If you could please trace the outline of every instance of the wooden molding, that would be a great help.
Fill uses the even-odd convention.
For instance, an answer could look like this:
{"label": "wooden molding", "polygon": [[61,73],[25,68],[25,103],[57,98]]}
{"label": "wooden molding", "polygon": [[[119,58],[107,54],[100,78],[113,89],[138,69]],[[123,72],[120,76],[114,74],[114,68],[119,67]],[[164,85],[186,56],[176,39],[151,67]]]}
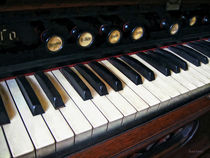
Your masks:
{"label": "wooden molding", "polygon": [[210,93],[209,95],[204,96],[178,108],[168,113],[148,122],[144,124],[124,132],[124,133],[120,134],[102,142],[87,148],[79,152],[73,154],[68,157],[71,158],[86,158],[90,157],[90,158],[94,155],[95,158],[102,158],[114,156],[121,157],[125,157],[135,152],[149,144],[154,141],[162,137],[168,133],[173,131],[194,120],[205,113],[210,111]]}

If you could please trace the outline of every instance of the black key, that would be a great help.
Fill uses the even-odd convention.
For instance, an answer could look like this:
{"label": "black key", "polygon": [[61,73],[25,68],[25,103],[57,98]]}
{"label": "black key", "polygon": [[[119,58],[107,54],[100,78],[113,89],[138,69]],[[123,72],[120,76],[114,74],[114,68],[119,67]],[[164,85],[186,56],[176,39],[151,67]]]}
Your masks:
{"label": "black key", "polygon": [[171,72],[170,74],[170,69],[166,66],[159,62],[159,60],[154,59],[156,58],[152,58],[152,57],[147,55],[145,51],[144,53],[138,53],[137,55],[141,58],[147,62],[159,71],[166,76],[170,76]]}
{"label": "black key", "polygon": [[39,100],[36,95],[33,89],[28,81],[25,77],[26,76],[24,76],[16,78],[16,80],[23,95],[31,112],[34,116],[36,115],[43,114],[44,112],[44,111]]}
{"label": "black key", "polygon": [[198,42],[201,43],[209,47],[210,47],[210,42],[204,41],[206,40],[202,40]]}
{"label": "black key", "polygon": [[89,69],[85,66],[81,64],[76,65],[75,67],[80,74],[84,77],[101,96],[104,95],[108,94],[107,89],[104,83]]}
{"label": "black key", "polygon": [[0,98],[0,125],[4,125],[5,124],[10,123],[9,117],[4,106],[4,104],[1,97]]}
{"label": "black key", "polygon": [[187,43],[187,45],[191,46],[191,47],[205,55],[209,57],[210,57],[210,51],[209,51],[203,47],[195,44],[193,43]]}
{"label": "black key", "polygon": [[206,48],[204,49],[210,50],[210,46],[208,44],[204,43],[201,41],[196,41],[192,42],[192,43],[200,46]]}
{"label": "black key", "polygon": [[175,63],[176,64],[181,68],[184,70],[187,70],[188,68],[188,66],[186,62],[177,56],[165,50],[161,49],[157,49],[154,51],[164,56]]}
{"label": "black key", "polygon": [[139,61],[134,58],[131,57],[127,55],[125,56],[121,56],[121,59],[127,63],[129,65],[143,76],[148,80],[151,81],[155,79],[155,77],[154,72],[147,67]]}
{"label": "black key", "polygon": [[201,62],[205,64],[209,63],[208,62],[208,58],[200,53],[188,47],[181,45],[177,45],[179,46],[175,46],[177,47],[184,50],[185,52],[191,55],[196,58]]}
{"label": "black key", "polygon": [[123,89],[122,87],[122,83],[121,82],[114,74],[110,72],[107,68],[95,61],[94,61],[90,63],[89,62],[89,66],[103,79],[116,91],[119,91]]}
{"label": "black key", "polygon": [[49,78],[43,73],[45,72],[38,72],[34,74],[34,75],[42,88],[47,96],[51,102],[55,109],[65,106],[63,101],[59,93],[51,82]]}
{"label": "black key", "polygon": [[175,65],[173,61],[170,61],[170,59],[168,59],[164,56],[158,53],[151,51],[150,50],[149,55],[150,55],[157,60],[158,60],[165,66],[169,67],[173,72],[178,73],[180,72],[180,68],[176,63]]}
{"label": "black key", "polygon": [[67,67],[63,68],[60,70],[69,82],[74,88],[84,101],[87,100],[92,99],[92,97],[91,93],[89,89],[84,83],[73,70]]}
{"label": "black key", "polygon": [[110,58],[109,61],[112,64],[120,71],[126,76],[134,83],[137,85],[141,84],[142,82],[141,76],[135,71],[122,61],[118,59],[114,58]]}
{"label": "black key", "polygon": [[196,66],[200,66],[200,61],[192,56],[186,53],[186,52],[179,48],[175,47],[167,47],[176,54],[182,57],[188,61]]}

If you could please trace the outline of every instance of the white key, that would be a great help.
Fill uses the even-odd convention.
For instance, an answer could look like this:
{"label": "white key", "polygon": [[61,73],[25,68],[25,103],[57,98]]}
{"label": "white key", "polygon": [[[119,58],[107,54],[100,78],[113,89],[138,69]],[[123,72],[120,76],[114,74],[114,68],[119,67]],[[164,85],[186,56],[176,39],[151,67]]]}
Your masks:
{"label": "white key", "polygon": [[100,96],[91,86],[79,73],[75,68],[72,68],[74,71],[81,79],[86,85],[89,89],[93,98],[94,99],[91,99],[96,106],[103,114],[107,119],[109,121],[108,124],[108,129],[106,130],[110,131],[116,129],[120,127],[122,123],[123,116],[117,109],[106,97],[107,96]]}
{"label": "white key", "polygon": [[165,91],[167,91],[171,97],[175,97],[180,95],[182,92],[182,94],[187,92],[187,89],[171,78],[171,76],[167,76],[167,77],[165,76],[157,70],[152,66],[136,55],[133,55],[133,57],[140,61],[142,63],[149,68],[156,74],[156,79],[154,80],[158,80],[161,79],[160,83],[161,87],[160,88],[162,87]]}
{"label": "white key", "polygon": [[[204,83],[200,81],[197,77],[197,76],[194,75],[191,71],[190,67],[188,65],[188,70],[184,71],[185,72],[181,74],[186,78],[186,79],[197,87],[197,88],[203,86],[204,84]],[[167,48],[164,49],[175,55],[181,58],[182,60],[183,58],[179,56],[172,51]]]}
{"label": "white key", "polygon": [[3,101],[6,106],[5,108],[7,109],[9,118],[10,118],[10,123],[8,124],[3,125],[3,129],[5,133],[5,136],[7,140],[11,153],[12,157],[35,157],[35,153],[33,145],[27,132],[19,114],[17,110],[13,100],[10,94],[5,82],[0,82],[0,90],[2,98]]}
{"label": "white key", "polygon": [[[156,79],[158,78],[158,77],[157,75],[155,80],[151,81],[146,80],[144,77],[142,77],[143,81],[143,86],[144,86],[157,97],[162,101],[160,102],[165,102],[170,100],[171,98],[166,92],[165,90],[158,86],[161,84],[161,80]],[[131,57],[132,57],[140,61],[142,60],[136,55],[131,55]]]}
{"label": "white key", "polygon": [[98,76],[105,85],[107,89],[108,93],[109,94],[105,96],[115,105],[115,106],[123,115],[124,116],[123,121],[123,125],[124,125],[130,122],[133,122],[136,116],[137,111],[135,109],[119,92],[115,92],[99,75],[90,67],[91,66],[86,65],[96,76]]}
{"label": "white key", "polygon": [[92,102],[93,101],[89,100],[84,101],[75,90],[67,80],[62,74],[59,70],[54,70],[56,71],[52,71],[52,72],[60,83],[64,88],[71,98],[83,113],[85,116],[89,121],[93,127],[93,132],[92,136],[95,137],[96,137],[106,132],[108,122],[104,116],[102,114],[96,107]]}
{"label": "white key", "polygon": [[55,140],[56,142],[56,151],[58,152],[68,147],[69,147],[73,146],[74,142],[74,134],[69,126],[61,114],[60,111],[55,109],[48,98],[36,79],[35,76],[31,75],[26,77],[27,79],[30,83],[39,100],[45,112],[46,113],[42,114],[43,117]]}
{"label": "white key", "polygon": [[72,129],[74,131],[75,135],[75,144],[77,144],[86,140],[88,140],[91,138],[92,132],[92,127],[88,121],[72,100],[68,95],[52,73],[53,72],[46,72],[46,74],[56,88],[60,94],[65,105],[66,106],[59,109]]}
{"label": "white key", "polygon": [[[137,110],[136,119],[140,119],[141,118],[148,113],[147,112],[147,111],[149,107],[149,105],[141,98],[132,90],[127,86],[126,85],[123,81],[121,81],[122,83],[123,90],[119,91],[119,92],[133,107]],[[102,62],[100,62],[102,65],[106,67],[106,66],[107,65]],[[110,71],[112,72],[111,69]]]}
{"label": "white key", "polygon": [[7,143],[4,136],[1,126],[0,127],[0,158],[10,158],[11,157],[10,154],[7,144]]}
{"label": "white key", "polygon": [[129,87],[140,97],[150,106],[150,109],[148,110],[155,111],[158,109],[158,106],[160,102],[158,99],[145,88],[144,88],[141,83],[141,85],[136,85],[131,81],[122,73],[115,67],[109,62],[106,60],[105,60],[101,62],[108,68],[113,74],[114,74],[119,78],[127,85],[124,85]]}
{"label": "white key", "polygon": [[41,115],[33,116],[21,92],[14,78],[11,80],[7,80],[7,83],[12,96],[13,96],[14,101],[21,116],[29,134],[36,149],[36,156],[39,157],[47,156],[47,155],[55,152],[55,142],[50,132],[43,119]]}

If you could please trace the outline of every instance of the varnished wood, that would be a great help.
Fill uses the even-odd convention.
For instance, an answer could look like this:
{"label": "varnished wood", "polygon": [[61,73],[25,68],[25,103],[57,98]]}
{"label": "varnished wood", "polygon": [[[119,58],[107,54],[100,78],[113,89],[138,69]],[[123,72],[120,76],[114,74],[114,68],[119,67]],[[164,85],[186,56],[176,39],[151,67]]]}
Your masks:
{"label": "varnished wood", "polygon": [[[0,12],[11,11],[18,11],[47,9],[60,8],[79,7],[87,7],[92,6],[90,7],[101,6],[110,6],[129,5],[155,5],[163,5],[165,6],[168,0],[146,0],[148,1],[142,0],[108,0],[104,1],[98,0],[90,0],[86,1],[80,0],[45,0],[47,1],[39,0],[4,0],[6,1],[5,3],[3,2],[0,3]],[[195,4],[199,2],[201,4],[209,4],[209,1],[207,0],[183,0],[182,5],[189,4]]]}
{"label": "varnished wood", "polygon": [[90,157],[90,158],[94,155],[95,158],[99,157],[102,158],[114,156],[120,157],[124,157],[133,153],[144,147],[154,141],[162,137],[168,133],[173,131],[178,128],[195,119],[207,112],[210,111],[210,94],[191,102],[176,109],[168,113],[148,122],[144,124],[134,128],[114,137],[97,144],[72,155],[68,158],[86,158]]}

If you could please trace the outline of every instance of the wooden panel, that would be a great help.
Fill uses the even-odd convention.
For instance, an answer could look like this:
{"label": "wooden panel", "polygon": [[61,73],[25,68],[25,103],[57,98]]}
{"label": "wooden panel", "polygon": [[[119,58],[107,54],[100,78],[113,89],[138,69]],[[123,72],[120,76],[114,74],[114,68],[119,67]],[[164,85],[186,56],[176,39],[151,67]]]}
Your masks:
{"label": "wooden panel", "polygon": [[133,153],[144,147],[149,144],[155,140],[160,138],[170,132],[186,124],[202,115],[208,111],[210,111],[210,94],[205,96],[180,107],[166,114],[137,127],[127,131],[121,134],[109,139],[83,150],[83,151],[73,154],[68,157],[75,158],[79,157],[82,158],[86,158],[94,156],[95,158],[100,157],[100,158],[113,156],[124,157]]}

